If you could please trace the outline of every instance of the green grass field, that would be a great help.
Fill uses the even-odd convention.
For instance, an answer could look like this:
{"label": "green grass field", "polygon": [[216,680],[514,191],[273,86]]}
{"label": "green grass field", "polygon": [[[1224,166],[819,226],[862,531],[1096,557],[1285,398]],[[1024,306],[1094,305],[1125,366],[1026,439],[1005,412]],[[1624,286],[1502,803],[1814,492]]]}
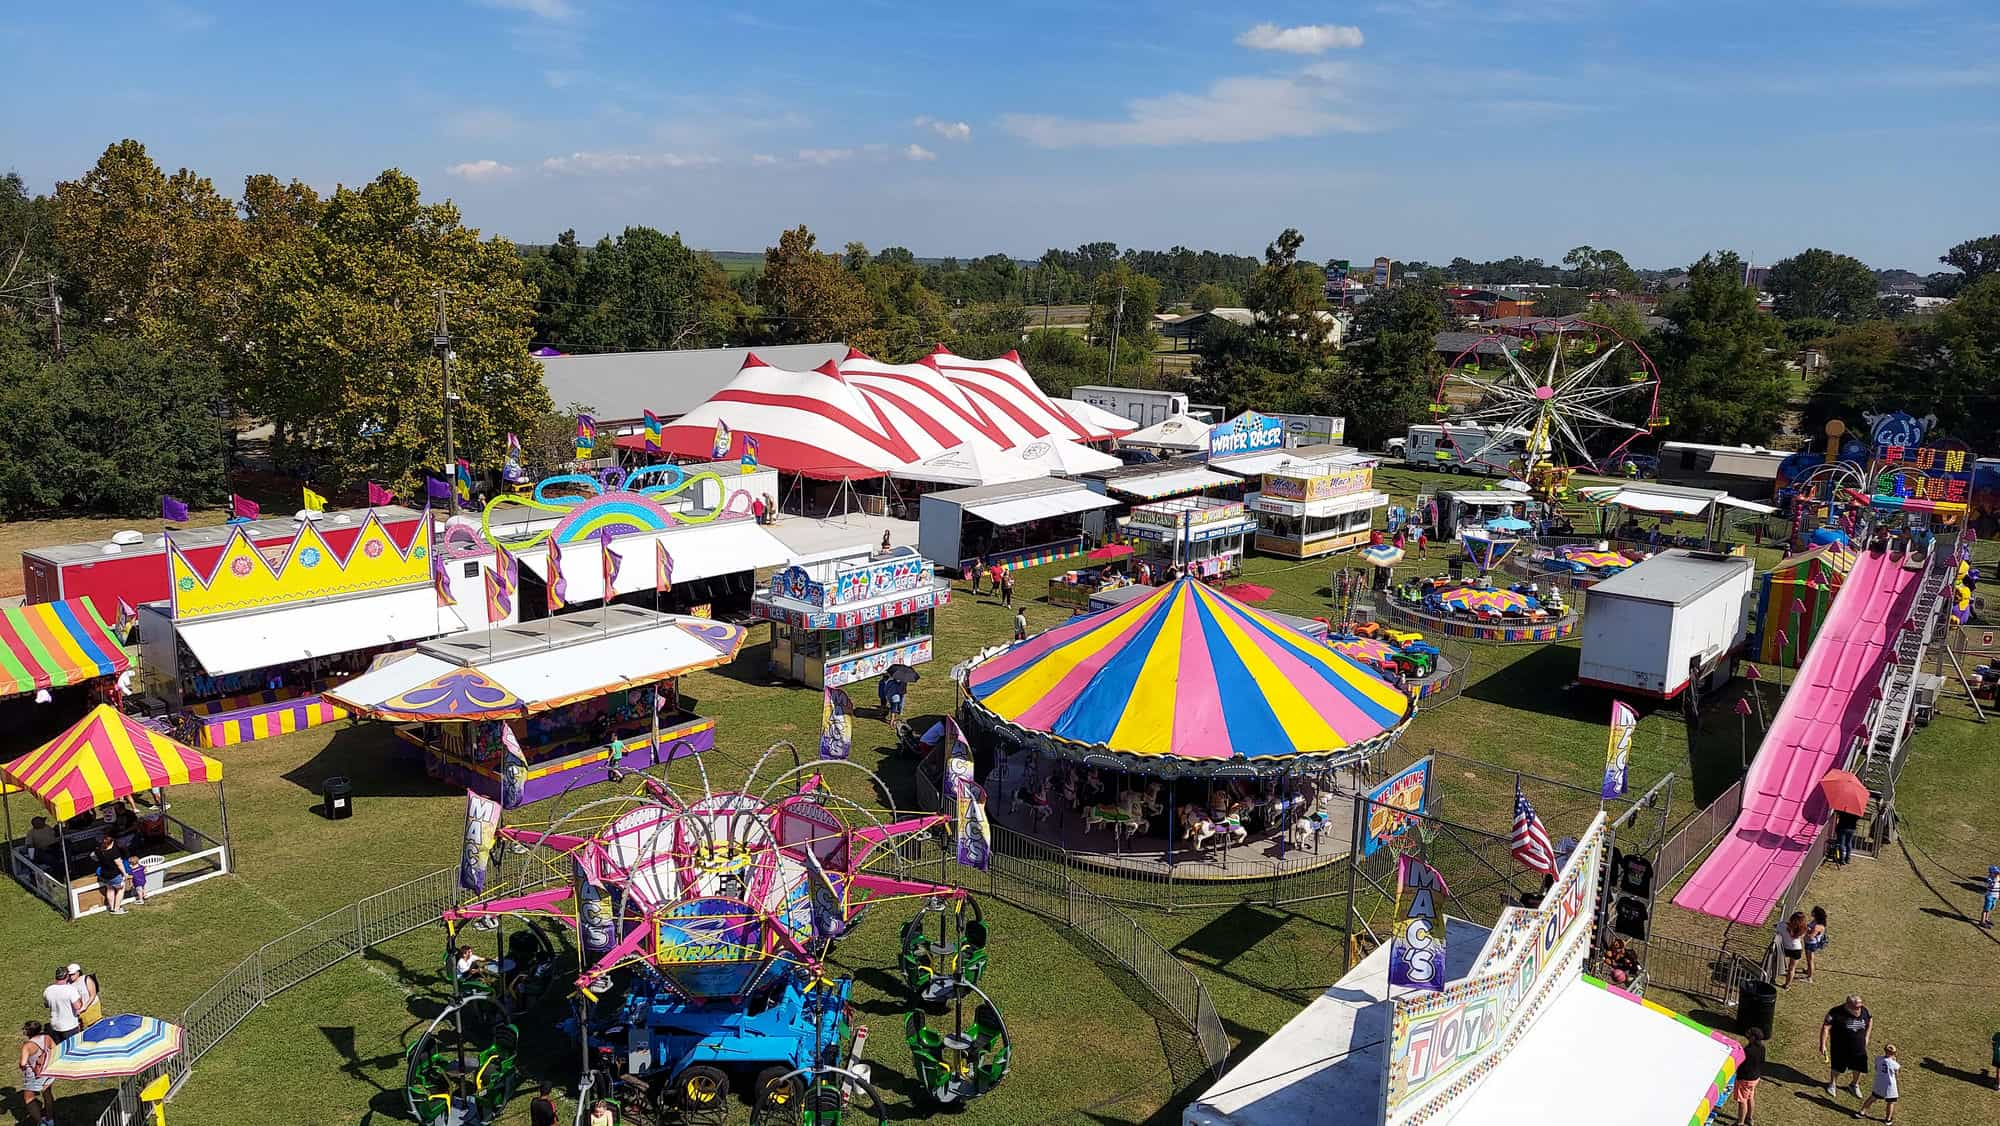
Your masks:
{"label": "green grass field", "polygon": [[[110,1007],[171,1015],[258,945],[355,899],[455,862],[464,799],[423,777],[378,726],[352,724],[224,750],[239,872],[118,917],[66,923],[18,888],[0,923],[0,945],[16,954],[11,980],[18,1019],[36,1015],[38,993],[57,964],[77,959],[101,975]],[[1908,850],[1820,876],[1812,895],[1833,910],[1835,940],[1818,982],[1784,993],[1760,1121],[1781,1124],[1825,1119],[1804,1079],[1818,1067],[1811,1035],[1818,1014],[1851,987],[1861,991],[1905,1056],[1903,1113],[1925,1122],[1975,1122],[1991,1116],[1995,1094],[1975,1088],[1994,1014],[1981,987],[2000,966],[2000,943],[1965,922],[1977,899],[1965,882],[2000,857],[2000,830],[1984,805],[2000,781],[1991,735],[1954,704],[1916,740],[1905,788]],[[989,983],[1015,1034],[1016,1071],[1002,1087],[955,1119],[968,1123],[1169,1123],[1205,1082],[1187,1035],[1132,979],[1081,938],[998,902],[986,904],[995,934]],[[202,1059],[173,1107],[176,1123],[400,1121],[402,1053],[439,1005],[442,930],[427,928],[348,962],[278,998]],[[1463,698],[1417,718],[1402,744],[1406,754],[1433,749],[1497,764],[1502,770],[1443,769],[1439,778],[1453,817],[1505,834],[1510,769],[1594,787],[1602,763],[1606,697],[1574,689],[1576,646],[1475,648]],[[1202,976],[1239,1051],[1266,1038],[1340,974],[1345,903],[1331,898],[1295,907],[1133,912],[1140,926]],[[688,678],[684,690],[720,722],[720,745],[708,768],[718,780],[737,775],[772,741],[817,739],[818,695],[765,682],[762,629],[734,666]],[[1631,767],[1635,790],[1673,771],[1675,821],[1734,781],[1745,745],[1735,715],[1717,705],[1691,740],[1677,707],[1644,712]],[[869,1054],[898,1119],[912,1116],[892,947],[902,913],[869,918],[841,953],[874,1036]],[[909,699],[913,716],[950,707],[949,664],[1009,635],[1009,614],[961,589],[941,616],[937,658]],[[1253,558],[1245,578],[1275,590],[1266,608],[1310,615],[1328,613],[1327,578],[1337,563]],[[907,800],[907,766],[885,755],[892,738],[862,688],[855,758],[880,768]],[[334,773],[354,779],[357,816],[329,823],[312,812],[321,779]],[[1400,499],[1452,478],[1385,469],[1377,480]],[[211,798],[193,791],[174,795],[176,813],[212,826]],[[66,1087],[63,1122],[88,1122],[102,1102]],[[1544,811],[1554,832],[1576,831],[1595,805]],[[3,546],[56,541],[67,535],[13,524]],[[1031,628],[1054,626],[1067,611],[1029,600]],[[558,1085],[573,1085],[575,1068],[562,1055],[543,1065]],[[1021,575],[1023,596],[1041,590],[1053,568]],[[1404,570],[1444,568],[1438,551]],[[1777,683],[1766,680],[1764,707],[1775,709]],[[26,749],[0,734],[0,752]]]}

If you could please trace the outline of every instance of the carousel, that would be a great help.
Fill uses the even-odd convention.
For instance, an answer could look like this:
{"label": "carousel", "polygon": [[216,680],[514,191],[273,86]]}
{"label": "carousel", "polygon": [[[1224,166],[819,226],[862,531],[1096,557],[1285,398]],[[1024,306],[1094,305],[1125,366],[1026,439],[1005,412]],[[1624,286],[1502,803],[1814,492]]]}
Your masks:
{"label": "carousel", "polygon": [[1394,743],[1417,708],[1409,692],[1281,620],[1185,577],[1136,599],[978,657],[963,668],[961,719],[981,755],[994,820],[1105,866],[1196,879],[1258,878],[1340,859],[1354,770]]}

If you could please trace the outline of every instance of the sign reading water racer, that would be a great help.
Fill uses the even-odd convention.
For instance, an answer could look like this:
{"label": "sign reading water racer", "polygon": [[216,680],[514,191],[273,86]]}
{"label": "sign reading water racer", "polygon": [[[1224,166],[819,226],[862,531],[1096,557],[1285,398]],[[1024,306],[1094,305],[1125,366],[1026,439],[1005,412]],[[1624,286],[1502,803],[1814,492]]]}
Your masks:
{"label": "sign reading water racer", "polygon": [[1497,1064],[1549,1000],[1579,974],[1588,947],[1605,850],[1605,815],[1599,812],[1539,909],[1508,908],[1494,928],[1470,974],[1438,991],[1393,997],[1386,1083],[1385,1120],[1390,1126],[1415,1126],[1448,1105]]}
{"label": "sign reading water racer", "polygon": [[1208,452],[1211,459],[1282,448],[1285,440],[1285,426],[1281,419],[1250,411],[1211,428],[1208,435]]}

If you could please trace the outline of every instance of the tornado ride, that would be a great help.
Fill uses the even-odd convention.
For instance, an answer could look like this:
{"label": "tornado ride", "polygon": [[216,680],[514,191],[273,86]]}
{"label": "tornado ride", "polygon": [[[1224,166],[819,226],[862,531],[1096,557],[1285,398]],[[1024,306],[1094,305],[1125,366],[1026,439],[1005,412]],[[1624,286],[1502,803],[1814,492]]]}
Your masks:
{"label": "tornado ride", "polygon": [[[412,1048],[408,1093],[412,1114],[428,1126],[478,1126],[495,1121],[518,1080],[515,1045],[537,1021],[566,1033],[584,1064],[579,1098],[616,1103],[621,1121],[720,1126],[731,1119],[732,1091],[746,1097],[754,1126],[831,1126],[886,1122],[888,1112],[862,1057],[869,1030],[855,1022],[851,980],[832,969],[833,950],[870,909],[903,899],[919,904],[902,933],[901,975],[910,990],[905,1030],[924,1097],[933,1105],[961,1104],[988,1092],[1007,1075],[1012,1049],[997,1007],[976,985],[987,968],[987,924],[964,888],[912,876],[906,843],[945,824],[943,815],[899,816],[880,778],[848,761],[801,762],[788,744],[777,744],[751,769],[739,790],[716,791],[696,758],[700,789],[682,792],[651,774],[631,775],[631,792],[588,802],[539,827],[503,826],[497,832],[507,882],[444,914],[448,954],[502,933],[494,983],[459,981],[461,997]],[[532,1013],[539,994],[515,981],[540,979],[554,993],[565,975],[572,990],[570,1015]],[[574,947],[560,971],[554,945],[518,937],[565,931]],[[788,752],[792,768],[758,788],[762,767]]]}
{"label": "tornado ride", "polygon": [[[1485,336],[1454,359],[1440,382],[1431,410],[1461,465],[1504,468],[1525,481],[1539,498],[1550,502],[1566,490],[1569,476],[1578,469],[1609,472],[1632,442],[1667,422],[1659,413],[1660,376],[1652,360],[1639,345],[1607,327],[1571,319],[1537,321],[1522,327],[1526,338],[1515,348],[1509,336]],[[1502,366],[1500,371],[1487,372],[1480,362],[1496,354]]]}

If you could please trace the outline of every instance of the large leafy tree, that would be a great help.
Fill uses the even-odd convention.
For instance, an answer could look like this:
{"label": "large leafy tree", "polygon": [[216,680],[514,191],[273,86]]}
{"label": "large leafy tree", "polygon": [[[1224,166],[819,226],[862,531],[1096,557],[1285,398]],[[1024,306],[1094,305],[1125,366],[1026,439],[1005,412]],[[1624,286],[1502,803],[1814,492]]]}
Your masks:
{"label": "large leafy tree", "polygon": [[1787,345],[1778,324],[1758,310],[1756,293],[1743,284],[1743,261],[1733,252],[1706,255],[1688,268],[1689,285],[1666,304],[1665,315],[1671,323],[1654,353],[1662,374],[1661,402],[1670,419],[1666,436],[1725,444],[1767,442],[1777,429],[1789,397],[1780,352]]}
{"label": "large leafy tree", "polygon": [[1101,347],[1109,345],[1115,325],[1118,339],[1118,366],[1142,362],[1153,350],[1157,338],[1151,317],[1158,308],[1160,285],[1157,280],[1139,273],[1123,262],[1119,262],[1096,278],[1093,289],[1088,333],[1091,341]]}
{"label": "large leafy tree", "polygon": [[687,247],[680,237],[643,226],[626,228],[616,239],[604,238],[589,253],[571,301],[570,346],[594,350],[651,350],[714,346],[724,343],[732,325],[736,302],[724,273],[711,257]]}
{"label": "large leafy tree", "polygon": [[804,225],[782,232],[778,245],[766,249],[762,273],[757,280],[756,293],[767,338],[775,342],[825,342],[853,340],[868,327],[872,312],[869,296],[859,274],[844,267],[840,258],[816,250],[816,237]]}
{"label": "large leafy tree", "polygon": [[340,188],[325,204],[313,226],[261,255],[255,263],[258,337],[265,356],[254,389],[253,408],[286,429],[346,481],[371,476],[397,480],[407,492],[425,468],[442,466],[444,391],[433,339],[439,292],[443,292],[451,337],[456,451],[476,465],[498,464],[506,432],[522,433],[551,409],[537,366],[527,353],[534,296],[512,245],[463,226],[452,203],[424,204],[416,181],[392,169],[359,189]]}
{"label": "large leafy tree", "polygon": [[227,440],[222,420],[223,380],[213,359],[194,351],[162,348],[134,336],[98,333],[82,340],[57,361],[19,347],[0,351],[0,515],[16,518],[58,511],[138,515],[157,512],[161,495],[170,494],[195,502],[219,501],[226,493]]}
{"label": "large leafy tree", "polygon": [[535,341],[563,348],[581,348],[589,345],[576,337],[573,326],[582,318],[579,300],[587,252],[580,244],[574,229],[567,229],[558,235],[554,243],[544,246],[522,248],[524,277],[537,291],[533,336]]}
{"label": "large leafy tree", "polygon": [[1359,307],[1353,332],[1356,342],[1343,353],[1346,371],[1340,385],[1339,405],[1348,422],[1348,435],[1358,441],[1377,444],[1402,433],[1410,423],[1423,419],[1444,364],[1436,349],[1436,335],[1445,328],[1444,302],[1438,290],[1405,284],[1378,296]]}
{"label": "large leafy tree", "polygon": [[1619,251],[1608,249],[1601,250],[1585,245],[1571,249],[1562,260],[1572,273],[1568,284],[1587,290],[1614,289],[1623,292],[1631,292],[1639,287],[1639,277]]}
{"label": "large leafy tree", "polygon": [[850,339],[855,346],[871,355],[889,362],[911,362],[930,352],[933,346],[950,338],[952,329],[950,313],[944,301],[923,284],[924,271],[913,263],[874,258],[860,268],[859,275],[871,308],[870,325]]}
{"label": "large leafy tree", "polygon": [[1848,324],[1865,318],[1874,312],[1877,288],[1874,272],[1857,258],[1814,247],[1773,264],[1764,285],[1774,297],[1776,315],[1787,320],[1822,318]]}
{"label": "large leafy tree", "polygon": [[56,201],[51,197],[30,194],[21,176],[11,172],[0,176],[0,324],[11,325],[36,337],[51,324],[57,311],[47,292],[46,278],[60,274],[62,269],[55,238]]}
{"label": "large leafy tree", "polygon": [[1964,241],[1950,248],[1938,259],[1942,264],[1953,267],[1959,273],[1942,272],[1932,275],[1926,288],[1934,296],[1953,296],[1959,289],[1972,284],[1984,277],[2000,272],[2000,233]]}

